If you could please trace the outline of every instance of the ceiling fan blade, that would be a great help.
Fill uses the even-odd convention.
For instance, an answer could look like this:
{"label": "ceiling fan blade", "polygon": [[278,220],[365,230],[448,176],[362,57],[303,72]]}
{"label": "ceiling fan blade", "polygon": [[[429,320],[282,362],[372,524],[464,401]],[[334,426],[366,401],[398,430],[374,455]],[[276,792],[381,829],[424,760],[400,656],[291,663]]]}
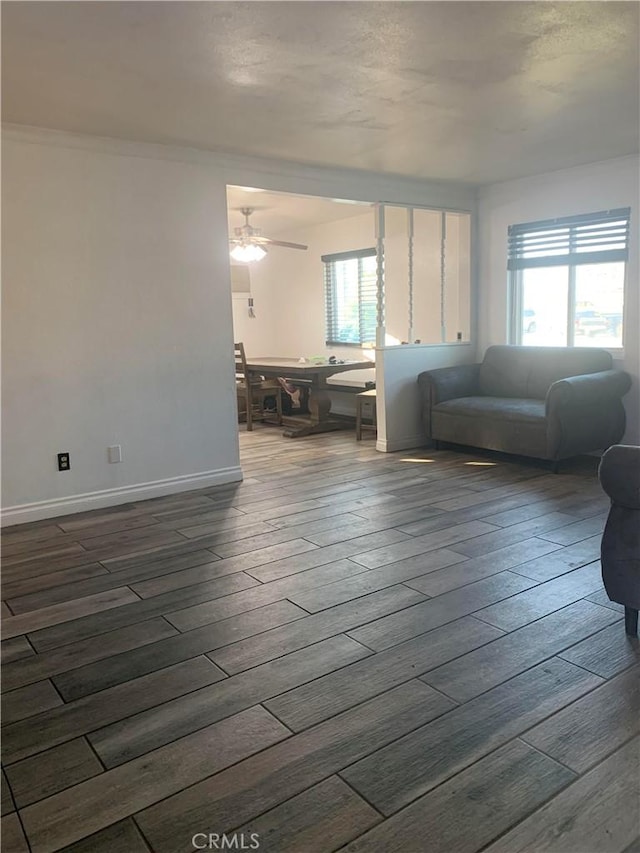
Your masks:
{"label": "ceiling fan blade", "polygon": [[308,246],[306,245],[283,241],[273,239],[266,237],[260,237],[260,241],[268,244],[273,245],[289,248],[303,250],[307,250]]}

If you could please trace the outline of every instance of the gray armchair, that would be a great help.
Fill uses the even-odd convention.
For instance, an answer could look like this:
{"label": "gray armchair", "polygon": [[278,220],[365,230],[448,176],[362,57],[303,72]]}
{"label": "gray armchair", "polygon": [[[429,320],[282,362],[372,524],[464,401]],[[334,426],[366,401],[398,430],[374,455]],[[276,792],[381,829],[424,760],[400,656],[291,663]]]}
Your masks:
{"label": "gray armchair", "polygon": [[640,608],[640,447],[635,446],[615,445],[607,450],[602,457],[599,469],[600,483],[612,502],[601,544],[601,560],[603,581],[609,599],[625,606],[625,629],[628,636],[636,636],[638,628],[638,612]]}

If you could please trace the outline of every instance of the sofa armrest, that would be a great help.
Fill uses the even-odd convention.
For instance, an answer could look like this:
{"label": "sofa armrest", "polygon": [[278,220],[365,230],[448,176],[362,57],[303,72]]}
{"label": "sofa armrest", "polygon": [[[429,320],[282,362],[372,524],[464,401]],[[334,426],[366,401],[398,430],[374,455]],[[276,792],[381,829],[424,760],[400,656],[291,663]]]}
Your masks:
{"label": "sofa armrest", "polygon": [[467,396],[474,396],[478,394],[479,364],[472,364],[436,369],[420,373],[417,380],[420,391],[422,421],[426,437],[430,440],[432,436],[431,419],[431,413],[433,406],[450,399]]}
{"label": "sofa armrest", "polygon": [[631,383],[629,375],[623,371],[608,370],[599,372],[570,377],[554,382],[546,394],[547,448],[547,459],[560,459],[597,449],[605,449],[620,442],[625,430],[625,412],[622,402],[623,395],[629,390]]}
{"label": "sofa armrest", "polygon": [[419,374],[418,383],[423,392],[428,389],[432,406],[445,401],[460,397],[475,396],[479,393],[478,388],[479,364],[470,364],[436,369]]}
{"label": "sofa armrest", "polygon": [[626,372],[617,370],[609,370],[599,372],[570,377],[552,383],[546,395],[546,412],[548,416],[555,407],[597,405],[604,399],[620,399],[627,393],[631,386],[630,376]]}
{"label": "sofa armrest", "polygon": [[613,445],[603,455],[599,467],[598,474],[602,488],[612,500],[615,503],[628,508],[640,509],[640,447],[627,445]]}

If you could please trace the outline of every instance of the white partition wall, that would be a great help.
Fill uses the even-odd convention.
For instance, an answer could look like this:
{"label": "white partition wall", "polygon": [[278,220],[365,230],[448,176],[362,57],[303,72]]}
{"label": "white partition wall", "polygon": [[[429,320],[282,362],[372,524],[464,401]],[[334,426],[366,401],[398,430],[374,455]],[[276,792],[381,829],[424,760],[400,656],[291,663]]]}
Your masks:
{"label": "white partition wall", "polygon": [[418,447],[425,443],[421,422],[417,377],[421,371],[473,362],[477,354],[471,340],[471,212],[420,208],[411,206],[379,204],[375,212],[379,254],[378,301],[385,309],[379,313],[376,354],[377,412],[378,427],[377,450],[389,452]]}
{"label": "white partition wall", "polygon": [[420,447],[427,443],[423,433],[417,382],[418,374],[426,370],[475,362],[475,347],[468,343],[447,345],[419,345],[378,348],[376,356],[378,431],[376,449],[383,452],[391,452]]}

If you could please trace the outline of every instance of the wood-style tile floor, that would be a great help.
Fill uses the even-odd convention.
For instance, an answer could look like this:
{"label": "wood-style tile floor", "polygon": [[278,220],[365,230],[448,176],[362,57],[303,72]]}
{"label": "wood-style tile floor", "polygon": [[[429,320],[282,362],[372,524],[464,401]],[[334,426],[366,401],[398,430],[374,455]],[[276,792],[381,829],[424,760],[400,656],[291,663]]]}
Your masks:
{"label": "wood-style tile floor", "polygon": [[472,452],[426,451],[388,455],[376,453],[372,438],[356,444],[352,431],[288,441],[273,427],[240,434],[245,482],[10,528],[3,533],[3,739],[2,812],[3,852],[184,853],[198,849],[254,849],[276,853],[326,853],[337,850],[401,853],[542,853],[629,853],[640,850],[640,649],[624,632],[620,608],[608,602],[600,579],[599,542],[609,504],[597,481],[594,460],[574,460],[557,476],[535,463]]}

